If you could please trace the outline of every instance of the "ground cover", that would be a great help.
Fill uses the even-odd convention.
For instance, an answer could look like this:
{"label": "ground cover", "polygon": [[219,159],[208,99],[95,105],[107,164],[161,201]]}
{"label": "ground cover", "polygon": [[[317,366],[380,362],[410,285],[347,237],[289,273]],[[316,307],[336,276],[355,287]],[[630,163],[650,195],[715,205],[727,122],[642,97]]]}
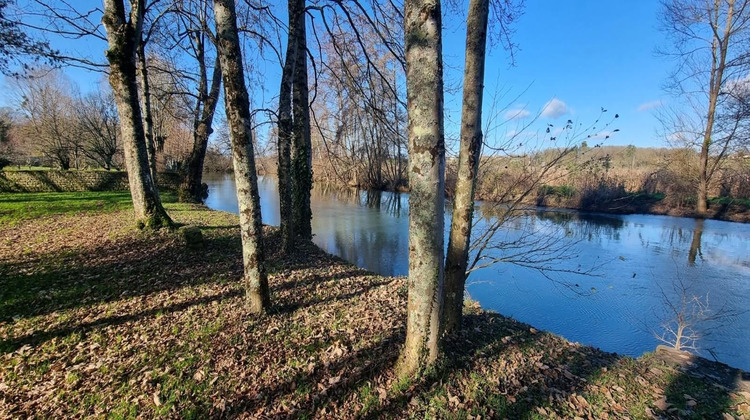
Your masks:
{"label": "ground cover", "polygon": [[[237,217],[195,205],[169,203],[166,208],[177,223],[199,226],[204,235],[203,245],[189,247],[180,231],[141,232],[131,225],[132,215],[125,198],[112,193],[86,193],[80,196],[66,194],[0,195],[0,261],[0,418],[154,418],[238,417],[243,418],[384,418],[737,418],[750,417],[750,396],[740,373],[719,365],[698,369],[700,364],[678,363],[653,353],[634,360],[575,343],[469,304],[464,332],[447,340],[445,359],[436,369],[412,381],[397,381],[392,370],[405,333],[406,279],[377,276],[325,253],[310,243],[302,244],[292,256],[281,253],[274,228],[264,230],[274,308],[262,318],[246,314],[239,278],[242,268]],[[98,200],[106,203],[100,206],[78,205]]]}

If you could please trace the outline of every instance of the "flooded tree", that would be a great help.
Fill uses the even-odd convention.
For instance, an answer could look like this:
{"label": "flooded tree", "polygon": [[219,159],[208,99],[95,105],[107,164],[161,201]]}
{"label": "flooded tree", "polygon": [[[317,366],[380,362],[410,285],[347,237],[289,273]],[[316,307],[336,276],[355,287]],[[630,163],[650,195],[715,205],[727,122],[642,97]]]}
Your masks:
{"label": "flooded tree", "polygon": [[109,65],[109,80],[117,106],[120,123],[120,129],[132,199],[139,226],[154,228],[173,225],[171,220],[164,209],[155,183],[151,173],[139,99],[136,71],[136,55],[143,25],[144,0],[131,0],[128,13],[123,0],[105,0],[102,20],[107,33],[108,48],[106,55]]}
{"label": "flooded tree", "polygon": [[443,105],[443,75],[441,25],[441,6],[439,0],[407,0],[404,5],[405,31],[409,161],[408,175],[410,187],[408,304],[407,315],[406,341],[398,366],[399,377],[408,377],[417,374],[435,362],[440,352],[440,325],[442,313],[444,270],[444,183],[445,155]]}
{"label": "flooded tree", "polygon": [[252,121],[250,111],[249,98],[245,82],[234,0],[214,0],[214,9],[217,43],[223,76],[225,105],[230,131],[232,154],[239,212],[247,303],[250,313],[260,313],[270,306],[270,299],[262,243],[262,229],[260,201],[255,164],[252,136]]}

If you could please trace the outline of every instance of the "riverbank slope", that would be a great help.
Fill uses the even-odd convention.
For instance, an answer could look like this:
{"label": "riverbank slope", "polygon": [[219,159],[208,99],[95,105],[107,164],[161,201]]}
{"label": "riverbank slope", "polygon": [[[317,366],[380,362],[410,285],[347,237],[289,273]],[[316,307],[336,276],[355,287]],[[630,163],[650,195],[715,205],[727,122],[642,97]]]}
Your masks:
{"label": "riverbank slope", "polygon": [[406,279],[378,276],[353,266],[307,243],[291,256],[279,251],[277,231],[265,228],[273,310],[262,318],[246,315],[239,279],[242,269],[237,216],[194,205],[167,203],[167,209],[177,222],[201,227],[204,243],[190,246],[179,232],[142,233],[131,226],[131,211],[116,193],[53,194],[13,194],[0,197],[0,417],[146,417],[203,418],[207,417],[428,418],[738,418],[750,416],[750,396],[739,372],[712,364],[720,376],[651,353],[635,360],[574,343],[503,316],[470,306],[463,334],[448,340],[445,363],[428,375],[412,382],[398,382],[392,369],[404,338]]}

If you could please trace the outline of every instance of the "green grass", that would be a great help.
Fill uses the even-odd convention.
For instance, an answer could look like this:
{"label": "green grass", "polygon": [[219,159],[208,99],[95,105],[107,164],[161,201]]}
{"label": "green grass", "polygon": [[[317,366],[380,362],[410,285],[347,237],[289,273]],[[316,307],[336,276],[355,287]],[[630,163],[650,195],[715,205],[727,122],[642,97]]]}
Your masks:
{"label": "green grass", "polygon": [[[89,212],[98,212],[102,213],[117,211],[132,207],[131,197],[129,191],[119,191],[115,192],[81,192],[59,193],[6,193],[0,194],[0,225],[8,224],[13,225],[20,221],[33,219],[51,215]],[[162,200],[167,203],[176,201],[174,194],[162,193]]]}

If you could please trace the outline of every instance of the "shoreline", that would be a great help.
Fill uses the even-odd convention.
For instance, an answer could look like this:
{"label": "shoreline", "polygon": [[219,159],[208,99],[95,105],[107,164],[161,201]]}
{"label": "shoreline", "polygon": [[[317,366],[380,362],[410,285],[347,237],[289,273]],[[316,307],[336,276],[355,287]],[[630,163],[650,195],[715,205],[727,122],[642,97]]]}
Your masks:
{"label": "shoreline", "polygon": [[511,418],[629,417],[635,419],[668,416],[695,418],[750,415],[750,394],[739,381],[731,386],[718,375],[725,366],[710,364],[716,371],[696,371],[691,364],[675,364],[654,352],[635,359],[575,343],[499,314],[468,305],[463,331],[446,342],[445,358],[435,371],[409,382],[397,381],[393,368],[405,335],[406,287],[405,278],[378,276],[327,253],[311,243],[303,243],[295,254],[281,254],[276,229],[263,227],[273,309],[259,318],[245,315],[240,277],[242,268],[237,216],[196,205],[166,203],[178,223],[200,227],[204,237],[201,248],[190,248],[178,231],[140,232],[129,223],[131,210],[124,209],[63,213],[58,206],[53,213],[0,228],[0,281],[5,291],[0,309],[0,386],[5,396],[0,402],[0,413],[12,417],[35,415],[55,417],[215,417],[412,418],[416,417]]}

